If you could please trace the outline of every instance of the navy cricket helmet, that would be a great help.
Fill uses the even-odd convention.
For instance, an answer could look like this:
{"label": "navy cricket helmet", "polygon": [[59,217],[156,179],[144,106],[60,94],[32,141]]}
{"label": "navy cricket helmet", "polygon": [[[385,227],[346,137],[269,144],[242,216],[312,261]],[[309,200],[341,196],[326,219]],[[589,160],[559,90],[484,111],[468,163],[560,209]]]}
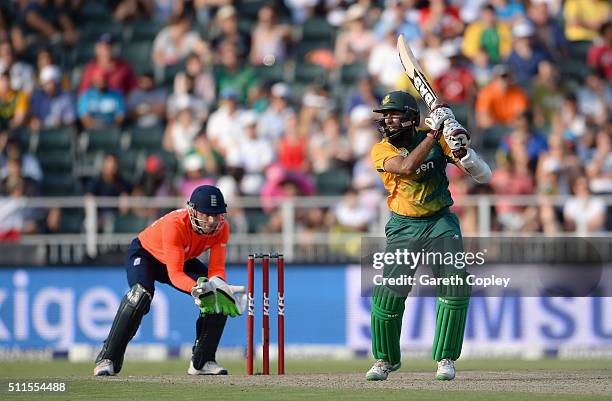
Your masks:
{"label": "navy cricket helmet", "polygon": [[[210,185],[203,185],[196,188],[193,192],[187,204],[190,221],[194,230],[199,234],[212,235],[216,234],[222,228],[225,223],[226,206],[223,195],[217,187]],[[204,214],[206,216],[198,215],[198,213]]]}

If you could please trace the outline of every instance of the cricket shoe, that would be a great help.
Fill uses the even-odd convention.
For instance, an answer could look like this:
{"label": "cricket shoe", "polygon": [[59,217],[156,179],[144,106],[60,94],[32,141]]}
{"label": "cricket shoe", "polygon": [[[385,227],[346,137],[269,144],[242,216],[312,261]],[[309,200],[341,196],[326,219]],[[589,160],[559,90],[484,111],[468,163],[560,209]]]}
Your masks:
{"label": "cricket shoe", "polygon": [[386,380],[390,372],[398,370],[401,366],[401,361],[393,365],[379,358],[374,364],[368,371],[366,374],[366,380],[375,381]]}
{"label": "cricket shoe", "polygon": [[453,380],[455,377],[455,369],[453,360],[449,358],[445,358],[438,362],[437,365],[436,380]]}
{"label": "cricket shoe", "polygon": [[115,376],[116,374],[114,370],[114,365],[112,361],[108,359],[104,359],[99,362],[96,365],[94,369],[94,376]]}
{"label": "cricket shoe", "polygon": [[191,361],[187,373],[190,375],[228,375],[228,370],[220,366],[214,361],[209,361],[205,362],[205,363],[201,369],[196,369],[193,364],[193,361]]}

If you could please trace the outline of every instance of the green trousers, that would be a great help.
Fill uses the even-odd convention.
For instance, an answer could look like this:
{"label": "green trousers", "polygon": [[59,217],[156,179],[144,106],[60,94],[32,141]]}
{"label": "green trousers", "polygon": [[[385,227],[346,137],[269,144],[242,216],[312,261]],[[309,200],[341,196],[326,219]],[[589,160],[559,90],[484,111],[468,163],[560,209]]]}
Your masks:
{"label": "green trousers", "polygon": [[[386,226],[385,230],[387,241],[385,252],[392,253],[407,251],[414,253],[455,253],[463,251],[460,226],[456,215],[447,208],[432,216],[421,218],[414,218],[393,214]],[[372,311],[371,318],[372,340],[372,350],[375,358],[385,360],[393,365],[401,361],[400,346],[401,327],[405,300],[411,288],[408,284],[399,286],[375,286],[372,293]],[[436,327],[431,357],[438,361],[445,358],[457,359],[460,355],[469,299],[469,288],[454,285],[446,287],[440,286],[436,287]],[[464,278],[468,273],[463,269],[458,269],[453,265],[444,264],[439,259],[431,258],[432,263],[423,263],[431,267],[434,277],[447,277],[458,276]],[[383,276],[394,278],[405,276],[415,277],[416,269],[400,263],[385,265]]]}

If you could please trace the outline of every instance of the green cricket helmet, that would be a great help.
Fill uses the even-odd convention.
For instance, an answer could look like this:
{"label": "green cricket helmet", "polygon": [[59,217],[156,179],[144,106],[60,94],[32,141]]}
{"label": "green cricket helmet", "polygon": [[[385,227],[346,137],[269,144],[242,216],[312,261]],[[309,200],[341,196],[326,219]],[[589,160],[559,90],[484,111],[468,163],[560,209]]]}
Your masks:
{"label": "green cricket helmet", "polygon": [[388,138],[392,138],[402,133],[415,130],[420,121],[420,114],[418,105],[416,99],[408,93],[403,91],[392,91],[385,95],[379,108],[372,110],[376,113],[380,113],[384,114],[385,112],[394,111],[402,112],[399,126],[395,127],[388,126],[384,118],[380,118],[377,122],[381,133]]}

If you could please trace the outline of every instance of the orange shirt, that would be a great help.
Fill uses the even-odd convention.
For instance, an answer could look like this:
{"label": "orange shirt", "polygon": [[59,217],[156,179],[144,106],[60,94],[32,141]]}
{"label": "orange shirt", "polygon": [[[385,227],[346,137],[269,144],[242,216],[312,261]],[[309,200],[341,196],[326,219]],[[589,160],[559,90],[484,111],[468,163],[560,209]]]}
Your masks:
{"label": "orange shirt", "polygon": [[197,282],[184,272],[184,261],[197,257],[210,248],[210,254],[208,270],[208,277],[218,276],[226,280],[225,268],[226,246],[229,239],[229,222],[225,223],[223,229],[214,236],[197,234],[192,228],[187,210],[181,209],[170,212],[157,220],[140,233],[138,237],[143,247],[159,261],[167,266],[168,274],[172,284],[183,291],[190,292]]}
{"label": "orange shirt", "polygon": [[514,121],[528,106],[528,99],[526,94],[520,87],[512,85],[507,88],[505,93],[497,82],[493,81],[482,89],[478,95],[476,103],[476,111],[479,113],[488,113],[496,124],[508,124]]}

